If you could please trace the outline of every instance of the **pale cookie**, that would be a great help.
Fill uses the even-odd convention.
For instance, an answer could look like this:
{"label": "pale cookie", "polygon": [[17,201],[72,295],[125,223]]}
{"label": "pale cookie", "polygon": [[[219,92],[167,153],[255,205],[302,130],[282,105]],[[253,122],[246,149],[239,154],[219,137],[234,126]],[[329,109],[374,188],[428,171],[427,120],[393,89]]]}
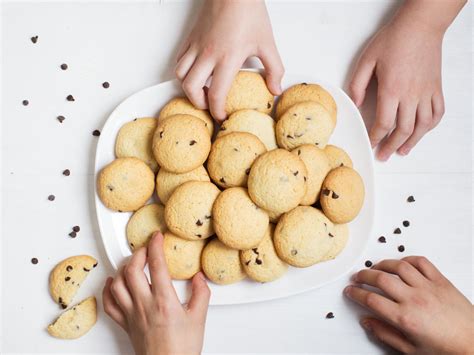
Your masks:
{"label": "pale cookie", "polygon": [[320,192],[323,181],[330,170],[329,162],[325,153],[320,149],[313,145],[305,144],[293,150],[292,153],[297,155],[304,163],[307,169],[307,188],[306,193],[300,203],[302,205],[313,205],[319,198]]}
{"label": "pale cookie", "polygon": [[274,225],[270,223],[263,239],[257,247],[240,252],[240,256],[243,267],[247,275],[253,280],[259,282],[268,282],[273,281],[281,277],[288,270],[288,265],[280,259],[276,253],[273,242]]}
{"label": "pale cookie", "polygon": [[49,287],[50,293],[55,302],[59,304],[64,310],[69,305],[77,292],[80,286],[86,278],[91,270],[96,267],[98,263],[96,259],[87,255],[78,255],[65,259],[56,265],[52,271],[49,278]]}
{"label": "pale cookie", "polygon": [[169,273],[172,279],[179,280],[184,280],[191,279],[201,268],[201,254],[205,244],[205,240],[192,241],[183,239],[174,235],[174,234],[168,232],[164,234],[163,250]]}
{"label": "pale cookie", "polygon": [[289,150],[293,149],[303,144],[313,144],[320,148],[325,147],[335,127],[335,124],[327,110],[323,106],[318,103],[310,101],[297,103],[292,106],[281,116],[276,125],[276,136],[279,147]]}
{"label": "pale cookie", "polygon": [[274,101],[274,97],[267,87],[265,80],[262,75],[256,72],[246,71],[239,71],[235,77],[226,98],[225,109],[227,116],[239,110],[246,109],[251,109],[269,114],[272,110]]}
{"label": "pale cookie", "polygon": [[155,232],[159,231],[163,233],[167,230],[167,227],[164,218],[164,205],[154,203],[153,204],[145,205],[133,214],[128,222],[126,229],[126,233],[129,245],[133,251],[147,245],[149,240]]}
{"label": "pale cookie", "polygon": [[75,339],[80,337],[87,333],[95,324],[97,319],[97,306],[95,297],[89,297],[84,300],[70,309],[62,313],[53,323],[48,326],[47,330],[49,334],[57,338],[66,339]]}
{"label": "pale cookie", "polygon": [[327,176],[323,182],[320,199],[321,206],[326,216],[335,223],[342,224],[352,221],[359,213],[363,205],[365,193],[364,184],[360,175],[353,169],[349,167],[342,166],[332,170]]}
{"label": "pale cookie", "polygon": [[227,120],[223,122],[217,135],[218,138],[226,135],[232,132],[247,132],[257,136],[264,145],[268,151],[278,148],[275,135],[275,123],[272,117],[266,114],[253,110],[241,110],[232,114]]}
{"label": "pale cookie", "polygon": [[275,229],[274,240],[275,248],[279,257],[290,265],[297,267],[307,267],[323,261],[333,245],[334,225],[322,212],[315,208],[308,206],[299,206],[281,217]]}
{"label": "pale cookie", "polygon": [[324,258],[324,260],[331,260],[335,258],[340,254],[345,247],[347,243],[349,236],[349,229],[347,224],[334,224],[334,230],[332,242],[333,242],[331,247],[329,251]]}
{"label": "pale cookie", "polygon": [[287,212],[297,206],[303,198],[306,192],[307,170],[302,160],[296,155],[282,149],[277,149],[266,153],[257,158],[251,169],[248,181],[248,188],[249,194],[253,201],[260,207],[268,211],[279,213]]}
{"label": "pale cookie", "polygon": [[235,249],[244,250],[252,248],[257,246],[265,235],[269,222],[269,218],[266,212],[253,203],[248,194],[247,189],[240,187],[234,187],[225,190],[219,194],[214,204],[212,211],[214,229],[220,241],[230,247]]}
{"label": "pale cookie", "polygon": [[239,251],[228,247],[217,238],[210,241],[203,250],[201,260],[202,268],[208,279],[217,284],[225,285],[240,281],[246,277],[244,270],[239,257]]}
{"label": "pale cookie", "polygon": [[270,222],[276,224],[280,218],[283,214],[283,212],[275,212],[266,210],[266,212],[269,217]]}
{"label": "pale cookie", "polygon": [[266,149],[262,142],[254,135],[246,132],[233,132],[219,138],[213,143],[207,164],[208,171],[210,176],[215,183],[224,188],[239,186],[247,187],[247,182],[251,167],[256,158],[265,152]]}
{"label": "pale cookie", "polygon": [[120,129],[116,139],[115,148],[115,154],[117,158],[134,157],[144,161],[155,173],[158,169],[158,165],[153,155],[152,146],[153,137],[157,126],[157,120],[154,118],[145,117],[147,118],[137,118],[132,121],[125,124]]}
{"label": "pale cookie", "polygon": [[334,169],[341,166],[353,167],[353,163],[350,157],[342,148],[332,145],[327,145],[324,149],[324,151],[328,158],[331,168],[332,169]]}
{"label": "pale cookie", "polygon": [[164,204],[166,204],[169,198],[176,188],[186,182],[191,181],[200,181],[209,182],[210,180],[209,176],[205,168],[202,165],[197,168],[188,172],[179,174],[169,172],[163,169],[158,172],[156,179],[156,188],[157,194],[160,200]]}
{"label": "pale cookie", "polygon": [[211,145],[211,137],[203,121],[196,117],[189,115],[185,115],[177,114],[159,122],[153,140],[153,152],[156,159],[161,168],[174,173],[185,173],[197,168],[204,163],[208,156]]}
{"label": "pale cookie", "polygon": [[115,211],[124,212],[134,211],[143,206],[152,195],[154,190],[154,174],[147,164],[136,158],[118,158],[105,167],[99,174],[97,185],[99,197],[106,207]]}
{"label": "pale cookie", "polygon": [[187,98],[183,97],[178,97],[171,100],[164,106],[160,112],[159,117],[159,121],[171,116],[178,114],[185,114],[194,116],[202,120],[209,132],[210,136],[212,136],[214,131],[214,127],[213,120],[211,116],[207,110],[202,110],[195,107],[192,104]]}
{"label": "pale cookie", "polygon": [[319,103],[325,107],[330,114],[335,125],[337,121],[337,106],[335,101],[329,92],[319,85],[313,84],[302,83],[293,86],[284,91],[280,97],[276,107],[276,116],[278,119],[292,106],[297,103],[305,101],[313,101]]}
{"label": "pale cookie", "polygon": [[210,182],[189,181],[175,189],[165,207],[165,220],[169,230],[177,236],[190,240],[195,240],[206,239],[214,234],[212,218],[212,207],[220,191],[215,185]]}

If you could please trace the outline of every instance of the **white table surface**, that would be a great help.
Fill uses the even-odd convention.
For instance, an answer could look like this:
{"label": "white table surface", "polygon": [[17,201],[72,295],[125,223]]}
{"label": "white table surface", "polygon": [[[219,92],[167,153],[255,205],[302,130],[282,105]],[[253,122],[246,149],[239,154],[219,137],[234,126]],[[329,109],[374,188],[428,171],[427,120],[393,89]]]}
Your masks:
{"label": "white table surface", "polygon": [[[175,52],[198,7],[187,1],[129,1],[93,3],[27,3],[9,2],[2,5],[2,150],[1,317],[2,324],[0,353],[130,353],[131,349],[124,333],[100,309],[98,323],[86,336],[75,341],[60,341],[49,336],[44,328],[61,312],[48,295],[48,275],[55,263],[67,256],[84,253],[96,256],[100,265],[81,288],[77,300],[94,293],[99,299],[105,277],[112,272],[101,243],[93,205],[93,161],[97,139],[90,132],[100,128],[113,108],[125,98],[140,89],[172,78]],[[443,77],[447,111],[439,127],[427,136],[407,158],[394,157],[388,163],[376,165],[377,212],[373,235],[366,254],[357,267],[363,267],[363,261],[415,254],[428,256],[472,301],[472,8],[471,4],[466,7],[446,34],[443,57]],[[348,282],[347,277],[323,288],[285,299],[253,304],[211,307],[208,316],[204,352],[309,352],[380,353],[385,351],[367,337],[357,322],[363,310],[344,299],[340,292]],[[343,86],[355,57],[370,36],[398,5],[393,2],[275,2],[268,5],[278,46],[288,72],[316,72],[321,79]],[[412,225],[396,237],[391,232],[406,218]],[[73,225],[80,225],[81,231],[76,239],[67,236]],[[376,242],[379,235],[387,236],[387,245]],[[407,195],[415,195],[416,203],[406,204]],[[336,318],[327,321],[324,314],[333,311]],[[399,243],[407,246],[404,254],[397,251]],[[61,125],[55,118],[63,114],[67,119]],[[39,35],[38,44],[32,44],[29,37]],[[75,102],[65,101],[67,94],[74,94]],[[66,72],[58,68],[63,62],[70,66]],[[66,177],[60,173],[68,167],[72,176]],[[106,90],[100,84],[108,80],[112,86]],[[56,196],[54,203],[47,200],[49,193]],[[39,259],[37,266],[30,263],[32,256]],[[31,102],[26,108],[22,104],[23,98]]]}

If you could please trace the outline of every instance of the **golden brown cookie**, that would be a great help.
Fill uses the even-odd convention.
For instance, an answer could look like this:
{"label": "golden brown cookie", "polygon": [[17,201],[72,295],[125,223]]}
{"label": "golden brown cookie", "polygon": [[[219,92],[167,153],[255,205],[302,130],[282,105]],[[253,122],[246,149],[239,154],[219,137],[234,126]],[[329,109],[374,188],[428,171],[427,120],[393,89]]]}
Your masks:
{"label": "golden brown cookie", "polygon": [[171,278],[177,280],[184,280],[191,279],[201,268],[201,254],[205,244],[204,240],[191,241],[180,238],[171,233],[167,232],[164,235],[163,249],[166,261]]}
{"label": "golden brown cookie", "polygon": [[334,230],[332,240],[332,245],[330,249],[324,258],[324,260],[331,260],[335,258],[342,252],[346,245],[348,241],[349,235],[349,228],[347,224],[334,224]]}
{"label": "golden brown cookie", "polygon": [[353,167],[353,163],[350,157],[342,148],[332,145],[327,145],[324,149],[324,151],[328,158],[331,168],[332,169],[334,169],[341,166]]}
{"label": "golden brown cookie", "polygon": [[203,251],[201,260],[202,268],[206,276],[214,283],[224,285],[234,283],[240,281],[246,277],[246,275],[241,264],[239,256],[239,251],[235,249],[232,249],[224,245],[220,240],[216,238],[210,241],[206,246]]}
{"label": "golden brown cookie", "polygon": [[144,206],[134,213],[127,224],[126,233],[129,245],[132,250],[133,251],[147,245],[149,240],[155,232],[159,231],[163,233],[167,230],[167,227],[164,218],[164,205],[153,203]]}

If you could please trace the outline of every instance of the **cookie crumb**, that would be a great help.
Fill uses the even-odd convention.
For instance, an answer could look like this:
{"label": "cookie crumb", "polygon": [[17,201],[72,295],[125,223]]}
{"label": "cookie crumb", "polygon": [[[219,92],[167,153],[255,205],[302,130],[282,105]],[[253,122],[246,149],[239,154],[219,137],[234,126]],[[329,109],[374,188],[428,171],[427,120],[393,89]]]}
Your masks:
{"label": "cookie crumb", "polygon": [[326,319],[333,319],[334,317],[334,316],[333,312],[330,312],[326,314]]}

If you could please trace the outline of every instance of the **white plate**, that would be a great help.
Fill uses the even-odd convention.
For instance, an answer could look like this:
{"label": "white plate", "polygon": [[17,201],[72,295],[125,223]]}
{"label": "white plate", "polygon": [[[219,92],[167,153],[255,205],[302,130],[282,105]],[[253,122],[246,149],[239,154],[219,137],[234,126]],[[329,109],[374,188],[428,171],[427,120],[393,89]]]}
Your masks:
{"label": "white plate", "polygon": [[[362,257],[370,235],[374,216],[374,172],[372,151],[363,121],[357,108],[346,94],[339,88],[307,75],[287,75],[283,82],[284,89],[299,82],[310,82],[319,83],[332,94],[338,106],[338,122],[330,142],[345,149],[353,160],[355,169],[360,173],[365,183],[366,193],[364,205],[359,215],[350,225],[350,239],[344,251],[334,260],[322,263],[303,269],[292,268],[281,278],[273,282],[263,284],[246,280],[233,285],[221,286],[209,282],[212,291],[211,304],[217,305],[256,302],[289,296],[319,287],[340,277],[348,272]],[[172,98],[183,94],[178,82],[173,80],[147,88],[131,96],[121,103],[111,114],[104,126],[97,146],[95,168],[96,175],[106,165],[115,159],[114,150],[115,140],[120,127],[125,123],[137,117],[156,116],[165,103]],[[131,213],[116,213],[106,208],[96,194],[96,211],[102,239],[110,262],[116,269],[131,253],[126,239],[125,228]],[[179,297],[184,302],[188,296],[187,282],[175,281],[174,284]]]}

